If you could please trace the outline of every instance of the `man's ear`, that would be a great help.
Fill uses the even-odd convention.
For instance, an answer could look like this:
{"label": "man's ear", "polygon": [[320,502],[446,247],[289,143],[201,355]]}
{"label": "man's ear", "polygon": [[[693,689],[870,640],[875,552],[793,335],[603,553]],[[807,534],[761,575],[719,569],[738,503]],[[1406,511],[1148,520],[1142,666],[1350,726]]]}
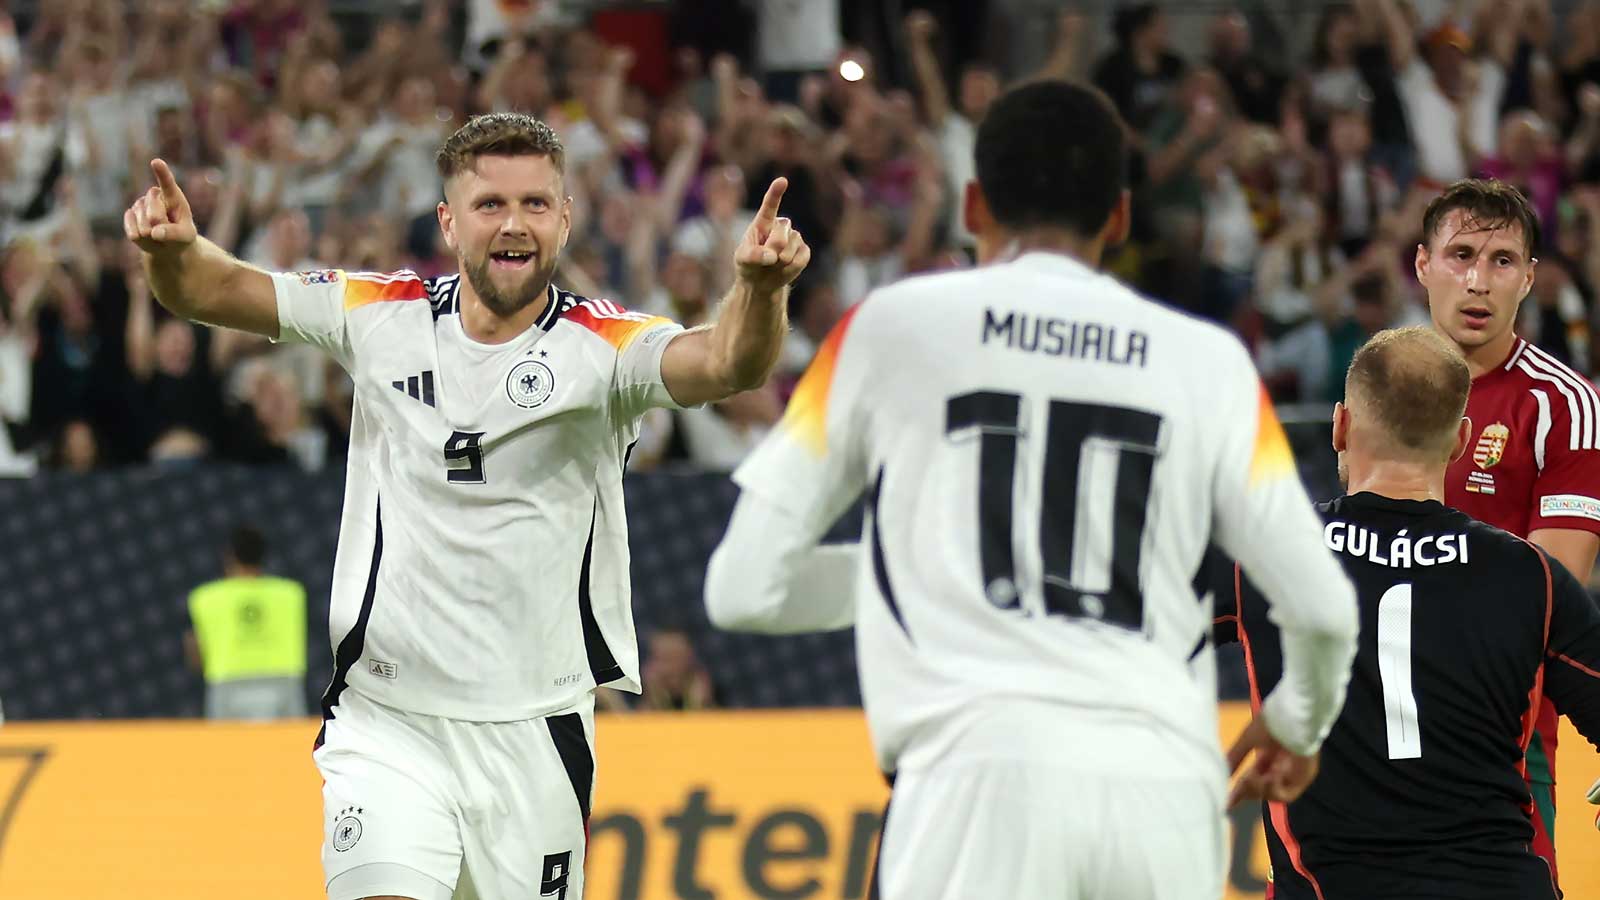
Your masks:
{"label": "man's ear", "polygon": [[1115,248],[1126,242],[1131,232],[1131,191],[1123,190],[1117,203],[1113,208],[1101,232],[1102,246],[1108,249]]}
{"label": "man's ear", "polygon": [[968,232],[974,235],[983,235],[992,227],[993,217],[976,179],[967,181],[963,197],[963,223]]}
{"label": "man's ear", "polygon": [[1527,297],[1536,279],[1536,271],[1538,262],[1538,258],[1532,258],[1523,284],[1518,298],[1519,302]]}
{"label": "man's ear", "polygon": [[1456,443],[1450,457],[1450,462],[1453,463],[1461,458],[1467,451],[1470,445],[1471,438],[1472,424],[1470,417],[1463,416],[1458,425]]}
{"label": "man's ear", "polygon": [[1332,446],[1336,453],[1342,453],[1348,448],[1349,410],[1342,402],[1336,402],[1333,412],[1332,421]]}
{"label": "man's ear", "polygon": [[447,246],[454,253],[457,249],[456,238],[454,232],[454,226],[453,215],[447,201],[440,201],[436,208],[436,215]]}

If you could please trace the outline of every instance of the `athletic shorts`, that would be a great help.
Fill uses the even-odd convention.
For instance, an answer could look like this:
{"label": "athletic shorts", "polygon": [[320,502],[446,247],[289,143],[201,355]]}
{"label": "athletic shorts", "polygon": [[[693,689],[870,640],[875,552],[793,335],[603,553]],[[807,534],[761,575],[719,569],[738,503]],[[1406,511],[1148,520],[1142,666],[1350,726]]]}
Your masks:
{"label": "athletic shorts", "polygon": [[348,900],[389,895],[425,900],[581,899],[589,812],[594,776],[592,698],[581,708],[536,719],[499,723],[459,721],[399,711],[347,690],[342,693],[314,759],[325,781],[322,858],[330,900]]}
{"label": "athletic shorts", "polygon": [[1044,764],[983,762],[949,764],[897,776],[884,825],[878,887],[881,900],[972,900],[976,898],[1050,898],[1054,900],[1216,900],[1224,894],[1226,822],[1211,778],[1134,778],[1076,771]]}

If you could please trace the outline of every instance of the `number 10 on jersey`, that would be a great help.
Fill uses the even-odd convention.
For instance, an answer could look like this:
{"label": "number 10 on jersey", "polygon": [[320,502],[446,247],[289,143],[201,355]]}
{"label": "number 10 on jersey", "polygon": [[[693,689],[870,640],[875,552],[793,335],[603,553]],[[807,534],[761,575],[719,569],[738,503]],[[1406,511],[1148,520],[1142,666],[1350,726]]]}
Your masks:
{"label": "number 10 on jersey", "polygon": [[[1091,403],[1051,400],[1042,448],[1043,474],[1036,500],[1039,548],[1042,565],[1041,592],[1046,613],[1074,619],[1094,619],[1133,630],[1143,630],[1144,602],[1138,573],[1162,418],[1152,412]],[[999,609],[1021,609],[1026,586],[1019,583],[1014,550],[1020,543],[1015,520],[1019,454],[1026,446],[1022,418],[1024,398],[1012,393],[981,391],[953,397],[947,403],[946,438],[959,441],[976,434],[979,443],[978,504],[980,564],[985,595]]]}

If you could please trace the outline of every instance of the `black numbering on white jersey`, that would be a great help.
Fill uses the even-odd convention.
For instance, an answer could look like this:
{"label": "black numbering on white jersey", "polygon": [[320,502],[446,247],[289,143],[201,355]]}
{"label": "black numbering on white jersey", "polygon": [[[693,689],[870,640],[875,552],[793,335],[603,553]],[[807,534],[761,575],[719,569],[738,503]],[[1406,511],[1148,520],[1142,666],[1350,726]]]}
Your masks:
{"label": "black numbering on white jersey", "polygon": [[483,454],[480,443],[486,432],[472,432],[454,431],[446,441],[444,447],[444,457],[446,462],[447,480],[451,483],[472,484],[485,483]]}
{"label": "black numbering on white jersey", "polygon": [[[1074,619],[1087,618],[1142,631],[1145,607],[1138,573],[1162,418],[1146,410],[1052,399],[1047,420],[1039,524],[1040,551],[1043,564],[1042,593],[1046,612]],[[946,436],[976,428],[979,435],[978,509],[980,566],[986,597],[999,609],[1022,609],[1023,585],[1018,584],[1013,553],[1015,529],[1014,492],[1022,437],[1021,415],[1024,398],[1014,393],[979,391],[948,399]],[[1079,484],[1087,466],[1091,477],[1081,480],[1091,488],[1080,497]],[[1108,467],[1116,473],[1105,491],[1094,487],[1105,483]]]}
{"label": "black numbering on white jersey", "polygon": [[571,850],[558,853],[547,854],[544,859],[540,885],[540,897],[554,897],[558,900],[563,900],[567,897],[570,872]]}

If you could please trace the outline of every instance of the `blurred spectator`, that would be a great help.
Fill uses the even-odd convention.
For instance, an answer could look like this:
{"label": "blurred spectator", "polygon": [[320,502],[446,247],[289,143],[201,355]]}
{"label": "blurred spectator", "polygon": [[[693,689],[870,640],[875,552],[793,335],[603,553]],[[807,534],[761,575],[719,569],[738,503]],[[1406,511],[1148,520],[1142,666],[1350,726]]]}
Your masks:
{"label": "blurred spectator", "polygon": [[[765,94],[774,102],[793,103],[798,101],[801,81],[807,76],[825,72],[842,52],[838,0],[781,0],[756,3],[758,40],[756,66],[763,73]],[[860,67],[863,61],[852,55],[848,61]]]}
{"label": "blurred spectator", "polygon": [[1144,132],[1175,88],[1187,67],[1184,61],[1169,49],[1166,16],[1157,3],[1138,3],[1118,10],[1114,16],[1115,49],[1098,63],[1092,79],[1111,99],[1136,131]]}
{"label": "blurred spectator", "polygon": [[306,471],[316,471],[324,465],[329,455],[329,435],[307,409],[295,376],[268,362],[254,362],[245,380],[250,404],[238,416],[239,420],[231,430],[233,443],[231,455],[244,462],[259,464],[292,464]]}
{"label": "blurred spectator", "polygon": [[1367,106],[1358,103],[1353,106],[1331,110],[1327,124],[1328,144],[1327,166],[1323,174],[1326,227],[1347,258],[1358,255],[1371,239],[1383,211],[1392,207],[1397,199],[1397,187],[1393,175],[1371,157],[1372,138]]}
{"label": "blurred spectator", "polygon": [[[1395,0],[1372,0],[1386,41],[1390,68],[1409,123],[1419,174],[1433,189],[1470,175],[1476,162],[1494,147],[1494,133],[1517,32],[1509,28],[1492,29],[1493,42],[1485,54],[1474,58],[1471,37],[1453,22],[1442,22],[1426,34],[1419,49],[1415,28]],[[1507,17],[1512,6],[1502,0],[1489,3]]]}
{"label": "blurred spectator", "polygon": [[1312,47],[1309,73],[1311,106],[1315,117],[1320,121],[1333,111],[1354,109],[1371,101],[1371,91],[1357,65],[1357,50],[1361,24],[1354,10],[1344,4],[1329,4],[1323,7]]}
{"label": "blurred spectator", "polygon": [[1210,65],[1222,75],[1234,97],[1240,112],[1246,119],[1263,124],[1275,124],[1279,121],[1281,96],[1284,89],[1284,77],[1254,49],[1250,22],[1239,10],[1229,10],[1218,15],[1212,24]]}
{"label": "blurred spectator", "polygon": [[92,424],[84,419],[73,419],[64,424],[60,432],[55,450],[55,467],[63,471],[81,474],[97,468],[101,461],[100,457],[99,442]]}
{"label": "blurred spectator", "polygon": [[690,710],[715,708],[718,704],[716,690],[708,672],[699,660],[687,633],[675,628],[656,629],[647,639],[645,659],[642,671],[643,691],[638,708],[649,710]]}
{"label": "blurred spectator", "polygon": [[216,337],[209,331],[161,312],[158,320],[150,290],[141,270],[130,273],[126,345],[127,363],[139,409],[145,453],[151,461],[181,461],[211,454],[222,431],[221,389],[212,367]]}
{"label": "blurred spectator", "polygon": [[307,639],[307,602],[304,587],[291,580],[265,574],[266,541],[259,531],[247,525],[234,528],[222,553],[223,577],[196,587],[187,598],[193,628],[184,636],[185,655],[191,667],[203,671],[206,683],[206,718],[260,720],[306,716],[305,687]]}
{"label": "blurred spectator", "polygon": [[76,122],[62,106],[57,81],[47,74],[35,72],[24,79],[18,95],[16,119],[0,125],[0,153],[7,161],[8,177],[0,194],[11,213],[12,228],[32,236],[55,226],[55,221],[50,215],[57,210],[58,192],[62,181],[85,167],[89,157],[89,141],[81,120]]}

